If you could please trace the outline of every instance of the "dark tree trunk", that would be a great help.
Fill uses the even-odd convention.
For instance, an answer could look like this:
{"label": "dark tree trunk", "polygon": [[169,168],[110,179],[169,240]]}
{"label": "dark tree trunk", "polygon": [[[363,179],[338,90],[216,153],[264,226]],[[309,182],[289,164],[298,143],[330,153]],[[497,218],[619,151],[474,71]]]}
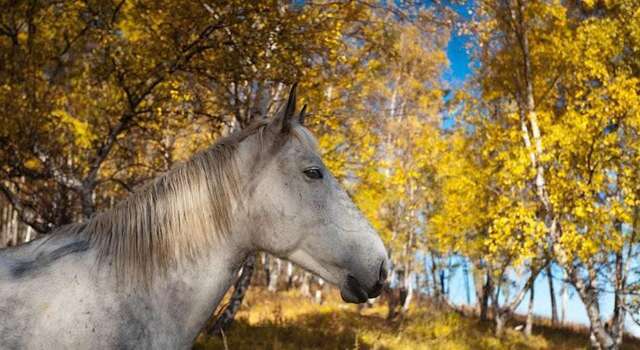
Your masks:
{"label": "dark tree trunk", "polygon": [[482,291],[480,306],[480,319],[485,322],[488,318],[488,314],[489,300],[490,296],[493,291],[493,286],[492,279],[489,272],[487,270],[486,276],[486,280],[483,286]]}
{"label": "dark tree trunk", "polygon": [[250,255],[244,263],[242,269],[241,273],[234,285],[234,290],[229,302],[219,317],[207,330],[207,334],[212,335],[217,335],[221,334],[221,331],[227,330],[234,320],[235,316],[241,305],[247,290],[249,288],[255,265],[256,255]]}
{"label": "dark tree trunk", "polygon": [[431,254],[431,272],[433,284],[433,292],[434,292],[433,296],[437,303],[441,303],[443,299],[444,295],[444,282],[438,270],[439,270],[438,265],[437,254],[432,251]]}
{"label": "dark tree trunk", "polygon": [[262,254],[262,258],[261,258],[265,281],[265,286],[269,286],[271,283],[271,266],[270,259],[271,257],[266,253],[260,253]]}
{"label": "dark tree trunk", "polygon": [[611,328],[610,332],[615,344],[615,348],[620,348],[623,341],[624,329],[624,325],[626,314],[626,306],[625,297],[623,293],[626,288],[625,266],[622,252],[616,253],[615,270],[615,282],[614,305],[613,314],[611,320]]}
{"label": "dark tree trunk", "polygon": [[553,326],[557,325],[558,321],[558,317],[557,304],[554,285],[552,271],[552,265],[551,263],[546,267],[546,271],[549,287],[550,298],[551,310],[551,320]]}
{"label": "dark tree trunk", "polygon": [[384,292],[388,301],[388,309],[387,320],[393,320],[401,314],[401,310],[407,298],[408,292],[404,286],[405,285],[401,285],[397,288],[391,288],[387,282],[384,288]]}
{"label": "dark tree trunk", "polygon": [[444,269],[441,269],[439,272],[440,284],[440,294],[443,299],[447,296],[445,280],[445,273]]}

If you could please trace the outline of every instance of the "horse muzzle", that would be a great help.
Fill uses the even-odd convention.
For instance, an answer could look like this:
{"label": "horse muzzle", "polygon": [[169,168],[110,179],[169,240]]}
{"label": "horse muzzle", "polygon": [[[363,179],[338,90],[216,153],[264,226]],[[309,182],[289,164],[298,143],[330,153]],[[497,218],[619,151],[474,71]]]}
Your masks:
{"label": "horse muzzle", "polygon": [[378,278],[372,286],[366,287],[355,277],[352,274],[348,274],[345,282],[340,290],[342,299],[346,302],[353,303],[365,303],[368,299],[378,297],[381,293],[388,274],[386,264],[387,266],[386,260],[383,260],[379,267]]}

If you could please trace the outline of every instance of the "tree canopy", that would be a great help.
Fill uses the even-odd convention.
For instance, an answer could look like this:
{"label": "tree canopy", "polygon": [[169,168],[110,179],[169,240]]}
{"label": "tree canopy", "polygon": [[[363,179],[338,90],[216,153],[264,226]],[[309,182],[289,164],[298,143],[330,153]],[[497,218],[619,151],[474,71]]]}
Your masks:
{"label": "tree canopy", "polygon": [[[343,2],[219,1],[159,2],[144,0],[80,1],[2,1],[0,20],[0,193],[22,221],[40,233],[93,215],[225,134],[276,113],[290,84],[300,82],[300,94],[311,110],[310,127],[316,132],[325,161],[386,241],[392,258],[394,286],[408,290],[407,306],[414,288],[442,298],[446,293],[445,274],[455,256],[472,266],[479,306],[485,309],[491,304],[498,333],[544,271],[561,270],[586,307],[595,348],[619,348],[628,317],[639,323],[640,296],[640,179],[640,4],[639,0],[598,1],[476,0],[470,15],[456,16],[455,4],[363,1]],[[454,30],[470,38],[473,73],[464,86],[453,92],[442,74],[448,69],[447,44]],[[614,296],[612,316],[599,305],[606,292]],[[454,125],[442,125],[444,115],[454,120]]]}

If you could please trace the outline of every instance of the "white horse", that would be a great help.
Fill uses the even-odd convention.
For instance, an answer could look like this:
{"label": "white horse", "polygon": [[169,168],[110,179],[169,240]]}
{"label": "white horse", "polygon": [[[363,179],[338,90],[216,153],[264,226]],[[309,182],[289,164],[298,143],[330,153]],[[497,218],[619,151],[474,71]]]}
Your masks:
{"label": "white horse", "polygon": [[86,222],[62,227],[50,235],[19,247],[0,250],[0,349],[80,349],[125,348],[184,349],[189,347],[229,287],[246,257],[257,251],[264,251],[295,263],[338,286],[345,301],[359,303],[378,295],[386,277],[387,255],[382,241],[321,161],[315,140],[303,125],[304,113],[295,114],[295,86],[285,110],[271,121],[262,122],[222,140],[109,210],[97,215]]}

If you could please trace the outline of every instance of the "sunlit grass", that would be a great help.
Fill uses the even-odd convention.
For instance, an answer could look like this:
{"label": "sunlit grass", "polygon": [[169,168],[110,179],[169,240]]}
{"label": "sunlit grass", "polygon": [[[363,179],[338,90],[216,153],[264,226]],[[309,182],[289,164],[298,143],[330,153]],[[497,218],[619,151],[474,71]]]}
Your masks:
{"label": "sunlit grass", "polygon": [[[358,306],[343,304],[336,294],[331,294],[323,305],[316,304],[308,298],[302,297],[295,292],[270,293],[258,288],[252,288],[232,328],[225,335],[226,340],[219,336],[199,338],[194,349],[224,349],[224,339],[229,349],[405,349],[448,349],[455,350],[470,349],[553,349],[568,350],[588,348],[587,335],[573,330],[539,326],[534,327],[534,336],[528,338],[511,328],[502,340],[492,335],[492,322],[482,322],[474,317],[466,317],[453,310],[440,310],[427,302],[414,306],[402,320],[390,322],[385,319],[387,309],[385,304],[359,310]],[[640,343],[626,344],[625,349],[640,349]]]}

